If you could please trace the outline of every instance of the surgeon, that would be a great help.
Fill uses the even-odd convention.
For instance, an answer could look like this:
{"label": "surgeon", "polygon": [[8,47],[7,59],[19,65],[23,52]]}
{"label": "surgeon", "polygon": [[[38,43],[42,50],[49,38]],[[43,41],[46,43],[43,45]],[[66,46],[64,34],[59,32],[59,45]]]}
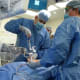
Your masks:
{"label": "surgeon", "polygon": [[[51,69],[51,73],[53,80],[79,80],[80,78],[80,16],[79,18],[80,14],[80,1],[70,1],[66,6],[65,10],[67,10],[67,13],[70,17],[64,20],[62,23],[57,29],[53,39],[53,44],[51,48],[47,50],[45,54],[41,60],[40,61],[40,65],[46,67],[55,66]],[[33,62],[36,62],[34,59]]]}
{"label": "surgeon", "polygon": [[[44,27],[44,26],[50,17],[50,13],[46,10],[41,10],[35,17],[35,19],[33,20],[22,18],[16,20],[12,20],[8,22],[5,26],[5,28],[6,30],[15,34],[17,34],[17,38],[16,45],[18,47],[23,47],[27,49],[27,54],[30,50],[30,48],[35,47],[36,49],[37,57],[38,59],[42,58],[42,57],[44,54],[45,50],[49,48],[50,46],[50,40],[49,35],[47,31]],[[26,61],[26,57],[25,59],[24,55],[21,54],[15,61]]]}
{"label": "surgeon", "polygon": [[70,17],[64,20],[61,25],[57,28],[53,41],[53,45],[52,48],[48,49],[42,60],[40,61],[41,65],[46,66],[51,65],[58,66],[54,69],[53,67],[52,71],[51,69],[52,75],[55,79],[53,80],[79,80],[80,78],[80,16],[79,18],[80,14],[80,1],[70,1],[66,6],[65,11],[67,8],[67,13]]}

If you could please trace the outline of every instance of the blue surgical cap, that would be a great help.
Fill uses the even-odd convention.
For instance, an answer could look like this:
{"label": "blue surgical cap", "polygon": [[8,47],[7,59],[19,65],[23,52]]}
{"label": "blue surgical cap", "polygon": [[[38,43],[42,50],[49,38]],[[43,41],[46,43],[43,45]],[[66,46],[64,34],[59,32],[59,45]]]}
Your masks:
{"label": "blue surgical cap", "polygon": [[50,17],[50,12],[49,12],[46,10],[41,10],[38,14],[39,19],[43,20],[43,21],[47,22]]}
{"label": "blue surgical cap", "polygon": [[79,8],[80,10],[80,1],[78,0],[74,1],[70,1],[66,6],[67,7],[68,6],[74,8]]}

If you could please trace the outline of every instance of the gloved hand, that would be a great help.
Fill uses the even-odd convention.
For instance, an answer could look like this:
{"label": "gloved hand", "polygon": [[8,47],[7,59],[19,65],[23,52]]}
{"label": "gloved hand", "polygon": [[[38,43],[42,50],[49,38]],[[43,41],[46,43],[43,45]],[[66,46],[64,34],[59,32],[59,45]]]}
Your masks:
{"label": "gloved hand", "polygon": [[33,57],[32,58],[33,60],[37,58],[38,54],[36,53],[31,53],[33,54],[29,53],[29,58]]}
{"label": "gloved hand", "polygon": [[33,52],[32,57],[34,59],[36,59],[38,56],[36,49],[36,46],[32,46],[32,54]]}
{"label": "gloved hand", "polygon": [[19,26],[19,29],[26,34],[26,35],[29,39],[31,37],[31,33],[30,29],[27,28],[23,26]]}

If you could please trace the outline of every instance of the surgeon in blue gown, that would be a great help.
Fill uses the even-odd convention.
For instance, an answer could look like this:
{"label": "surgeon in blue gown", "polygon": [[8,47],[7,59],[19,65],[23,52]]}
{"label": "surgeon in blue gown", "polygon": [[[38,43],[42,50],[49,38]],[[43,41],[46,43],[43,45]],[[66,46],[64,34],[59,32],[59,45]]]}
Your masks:
{"label": "surgeon in blue gown", "polygon": [[[48,78],[52,77],[52,80],[75,80],[79,80],[80,78],[80,20],[79,16],[80,12],[80,1],[70,1],[67,5],[66,7],[68,12],[68,15],[72,17],[65,19],[62,23],[57,29],[55,35],[54,34],[53,44],[51,48],[46,50],[45,54],[41,60],[37,62],[34,60],[33,59],[34,64],[41,63],[39,64],[43,67],[35,68],[34,69],[28,64],[29,66],[26,65],[26,67],[29,67],[24,71],[27,71],[29,75],[30,74],[34,76],[30,76],[30,75],[26,78],[23,80],[30,80],[27,78],[31,78],[33,80],[47,80],[47,79],[51,80],[51,79]],[[19,66],[18,68],[16,67],[22,64],[22,63],[17,62],[19,63],[14,63],[8,64],[6,65],[1,67],[0,70],[0,74],[3,73],[4,75],[5,76],[0,76],[1,78],[6,77],[6,79],[12,77],[9,75],[10,76],[6,76],[6,70],[8,74],[7,75],[10,73],[12,75],[13,73],[11,72],[16,72],[15,70],[11,70],[17,68],[19,70],[20,70]],[[17,79],[20,77],[18,76],[17,78],[17,74],[15,77],[14,75],[15,80],[19,80],[21,79]],[[12,80],[10,79],[9,79],[7,80]],[[4,80],[3,78],[2,80]],[[14,66],[15,65],[17,66]],[[33,73],[35,74],[32,74]]]}
{"label": "surgeon in blue gown", "polygon": [[[44,26],[50,17],[50,13],[46,10],[41,10],[35,17],[35,19],[33,20],[22,18],[16,20],[12,20],[8,22],[5,26],[5,28],[6,30],[15,34],[17,34],[17,38],[16,45],[18,47],[23,47],[27,49],[27,52],[29,52],[29,42],[28,42],[30,39],[31,47],[34,46],[36,47],[36,52],[38,55],[38,57],[36,58],[40,59],[44,54],[45,50],[49,48],[50,46],[50,40],[49,35],[47,31],[44,27]],[[30,33],[27,37],[25,33],[20,30],[20,26],[23,26],[27,28],[31,31],[31,36]],[[22,55],[21,55],[14,61],[26,61],[26,58]]]}
{"label": "surgeon in blue gown", "polygon": [[[58,27],[54,36],[52,45],[50,49],[47,49],[43,57],[40,61],[40,65],[45,67],[49,67],[48,69],[51,67],[49,66],[53,66],[55,67],[51,68],[50,73],[53,78],[53,80],[79,80],[80,78],[80,16],[79,18],[80,14],[80,1],[72,1],[67,4],[65,9],[67,13],[70,17],[69,17],[63,21],[61,25]],[[35,62],[35,60],[32,61]]]}
{"label": "surgeon in blue gown", "polygon": [[70,17],[64,20],[61,25],[57,28],[53,41],[53,44],[51,48],[47,50],[46,54],[44,55],[43,59],[41,59],[40,63],[44,66],[50,65],[54,65],[58,66],[54,69],[54,67],[51,71],[52,75],[55,79],[56,80],[79,80],[80,78],[80,16],[79,18],[80,14],[80,1],[72,1],[68,3],[66,7],[67,11],[67,13]]}

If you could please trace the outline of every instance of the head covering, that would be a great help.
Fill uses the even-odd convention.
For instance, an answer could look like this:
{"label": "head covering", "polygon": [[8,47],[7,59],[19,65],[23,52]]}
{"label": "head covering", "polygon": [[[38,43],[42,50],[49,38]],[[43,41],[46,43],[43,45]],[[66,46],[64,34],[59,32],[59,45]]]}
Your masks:
{"label": "head covering", "polygon": [[41,10],[38,14],[39,19],[43,20],[43,21],[47,22],[50,17],[51,14],[49,14],[51,13],[46,10]]}
{"label": "head covering", "polygon": [[76,8],[80,8],[80,1],[78,0],[74,1],[70,1],[66,6],[67,7],[70,6],[68,7]]}

